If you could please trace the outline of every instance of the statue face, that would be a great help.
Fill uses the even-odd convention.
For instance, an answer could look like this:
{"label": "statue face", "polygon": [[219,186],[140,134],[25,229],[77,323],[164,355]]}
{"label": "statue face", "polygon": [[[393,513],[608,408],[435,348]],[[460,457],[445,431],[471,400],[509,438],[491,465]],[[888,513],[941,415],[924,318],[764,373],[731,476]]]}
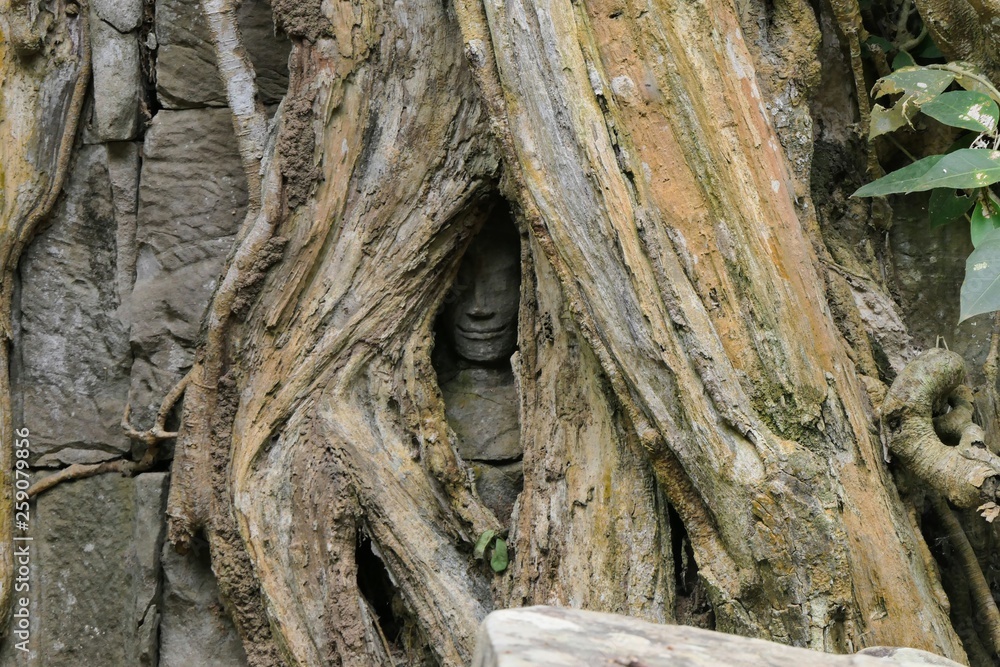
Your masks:
{"label": "statue face", "polygon": [[516,346],[520,280],[520,244],[516,234],[487,228],[476,237],[462,261],[454,290],[458,297],[446,306],[446,321],[456,353],[465,360],[482,363],[497,362],[511,355]]}

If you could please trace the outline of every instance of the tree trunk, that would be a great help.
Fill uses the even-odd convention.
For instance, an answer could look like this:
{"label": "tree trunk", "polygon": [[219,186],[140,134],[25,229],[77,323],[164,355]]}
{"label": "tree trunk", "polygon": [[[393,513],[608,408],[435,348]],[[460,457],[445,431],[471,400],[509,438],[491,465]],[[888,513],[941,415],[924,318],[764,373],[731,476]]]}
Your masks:
{"label": "tree trunk", "polygon": [[[710,622],[691,610],[693,590],[707,591],[715,629],[832,652],[851,652],[873,645],[910,646],[965,660],[930,552],[884,461],[877,412],[890,380],[915,355],[884,281],[858,277],[810,198],[813,126],[808,103],[820,99],[820,23],[809,3],[766,3],[477,0],[329,3],[274,0],[275,25],[293,40],[289,90],[269,126],[229,2],[204,2],[251,192],[247,216],[207,314],[194,368],[187,377],[168,505],[171,541],[184,549],[197,534],[207,534],[220,587],[254,665],[468,664],[478,623],[494,608],[546,603],[629,614],[655,621]],[[512,517],[498,516],[476,491],[468,462],[460,456],[435,367],[436,323],[473,236],[512,214],[521,235],[521,294],[514,371],[525,482]],[[88,74],[86,15],[55,18],[39,54],[0,42],[0,243],[1,383],[8,382],[11,295],[18,257],[59,193]],[[7,609],[10,592],[11,483],[0,480],[0,606]],[[507,536],[511,565],[498,574],[473,556],[473,546],[486,530]],[[8,385],[0,385],[0,470],[10,471],[12,431]],[[11,36],[35,19],[10,0],[0,30]],[[381,604],[363,581],[381,580]],[[175,435],[160,428],[150,444]]]}

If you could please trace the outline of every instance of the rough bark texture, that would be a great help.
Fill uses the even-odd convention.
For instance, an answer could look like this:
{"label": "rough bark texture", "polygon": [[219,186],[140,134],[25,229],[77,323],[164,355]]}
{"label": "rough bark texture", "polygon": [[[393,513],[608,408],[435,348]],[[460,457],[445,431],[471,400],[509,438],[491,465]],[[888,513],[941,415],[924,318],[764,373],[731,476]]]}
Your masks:
{"label": "rough bark texture", "polygon": [[[517,104],[507,107],[509,162],[520,165],[516,197],[568,289],[576,317],[655,460],[676,457],[714,521],[688,512],[682,498],[670,496],[671,471],[664,465],[662,483],[689,529],[703,532],[692,540],[702,573],[712,588],[720,628],[840,651],[865,641],[925,646],[948,653],[961,651],[926,583],[909,588],[899,600],[884,595],[884,583],[904,571],[914,582],[928,582],[922,560],[913,557],[915,537],[892,494],[885,475],[866,415],[865,396],[817,289],[816,260],[794,211],[784,153],[762,107],[752,65],[730,5],[710,4],[644,11],[594,7],[585,14],[568,5],[486,7],[486,19],[497,60],[496,81]],[[902,625],[891,620],[916,607],[926,612]],[[808,524],[791,518],[810,515]]]}
{"label": "rough bark texture", "polygon": [[[215,579],[251,665],[469,664],[478,623],[494,608],[545,603],[683,622],[828,652],[853,652],[867,646],[908,646],[966,660],[913,499],[901,500],[878,437],[880,405],[891,449],[911,474],[962,469],[935,487],[954,502],[972,506],[991,491],[992,460],[971,462],[987,437],[972,421],[972,395],[957,389],[962,359],[938,350],[904,368],[916,351],[891,290],[890,210],[845,200],[870,158],[855,140],[855,113],[863,129],[868,94],[858,50],[864,31],[852,2],[817,10],[805,2],[554,0],[274,2],[274,24],[290,41],[288,91],[275,110],[255,84],[260,56],[244,34],[256,25],[232,1],[204,0],[205,19],[190,33],[165,27],[182,9],[170,0],[146,5],[164,41],[154,68],[149,13],[122,29],[97,11],[110,40],[125,34],[145,62],[146,86],[170,107],[221,101],[216,88],[185,90],[180,53],[212,51],[230,111],[150,109],[149,131],[110,99],[94,106],[92,127],[75,137],[88,72],[87,7],[38,18],[28,2],[0,6],[0,77],[0,338],[0,471],[10,469],[12,297],[21,256],[58,195],[72,144],[145,137],[141,183],[135,144],[107,145],[107,176],[118,228],[114,282],[131,330],[133,385],[123,427],[138,447],[134,459],[51,451],[45,465],[73,463],[35,488],[50,493],[80,477],[112,469],[135,475],[173,456],[167,512],[170,543],[198,555],[207,543]],[[442,341],[435,323],[473,235],[509,211],[520,231],[522,273],[518,349],[513,357],[525,483],[511,517],[497,516],[480,497],[449,425],[431,354]],[[10,485],[0,476],[0,606],[10,592]],[[473,556],[473,545],[486,530],[504,536],[512,559],[500,574]],[[207,185],[189,181],[203,152],[225,153]],[[172,182],[197,193],[197,215],[172,210]],[[159,277],[168,270],[201,300],[184,304]],[[928,385],[919,365],[930,357],[948,366]]]}

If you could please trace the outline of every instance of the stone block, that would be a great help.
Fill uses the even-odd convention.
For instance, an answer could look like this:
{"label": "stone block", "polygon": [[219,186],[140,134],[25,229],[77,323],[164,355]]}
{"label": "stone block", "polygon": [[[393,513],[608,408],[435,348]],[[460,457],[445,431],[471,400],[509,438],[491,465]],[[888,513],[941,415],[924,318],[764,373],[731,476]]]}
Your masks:
{"label": "stone block", "polygon": [[79,152],[50,225],[44,228],[26,250],[21,262],[20,337],[13,366],[17,421],[32,431],[32,461],[41,466],[105,460],[129,450],[129,442],[119,426],[129,386],[130,359],[128,330],[119,315],[119,302],[115,287],[116,263],[116,226],[104,146],[84,146]]}
{"label": "stone block", "polygon": [[523,451],[520,441],[518,410],[518,401],[510,371],[475,367],[461,370],[442,384],[441,388],[448,422],[456,434],[458,452],[467,461],[511,461],[521,458]]}
{"label": "stone block", "polygon": [[480,626],[472,667],[575,667],[581,665],[631,665],[637,667],[789,667],[916,667],[926,665],[945,667],[959,667],[959,663],[922,651],[912,649],[896,652],[882,648],[879,657],[871,655],[833,655],[780,644],[685,626],[659,625],[625,616],[540,606],[499,611],[489,614]]}
{"label": "stone block", "polygon": [[207,545],[197,544],[188,554],[180,555],[168,544],[164,545],[162,556],[164,579],[163,616],[161,623],[160,667],[189,667],[193,665],[211,665],[215,667],[246,667],[247,659],[239,636],[221,604],[217,584],[211,569]]}
{"label": "stone block", "polygon": [[168,488],[168,475],[164,473],[145,473],[134,478],[136,509],[133,524],[133,550],[134,560],[131,564],[134,590],[133,620],[135,629],[134,641],[136,664],[146,667],[156,667],[158,663],[158,629],[162,611],[160,599],[161,591],[161,572],[160,553],[164,542],[166,497]]}
{"label": "stone block", "polygon": [[501,521],[506,521],[511,515],[516,500],[523,488],[523,462],[518,462],[500,465],[493,465],[486,463],[473,463],[472,465],[476,480],[476,486],[479,496]]}
{"label": "stone block", "polygon": [[[116,284],[119,301],[124,305],[129,301],[135,278],[136,252],[137,211],[140,168],[140,145],[135,142],[114,142],[106,144],[108,166],[116,226]],[[122,309],[124,315],[129,311],[127,307]]]}
{"label": "stone block", "polygon": [[0,664],[36,667],[78,667],[82,665],[156,665],[156,623],[159,616],[159,558],[164,532],[163,516],[166,490],[166,474],[152,473],[132,479],[114,475],[104,475],[60,485],[42,495],[37,502],[30,531],[32,567],[29,590],[32,631],[27,655],[6,646]]}
{"label": "stone block", "polygon": [[904,647],[895,647],[875,646],[861,650],[857,654],[881,658],[894,659],[899,664],[928,665],[935,665],[941,667],[953,667],[956,663],[946,658],[922,650]]}
{"label": "stone block", "polygon": [[246,204],[246,185],[228,109],[160,111],[146,133],[139,197],[136,276],[131,305],[133,367],[131,393],[136,427],[149,428],[164,394],[191,364],[193,348],[203,316],[243,217]]}
{"label": "stone block", "polygon": [[101,20],[93,6],[90,11],[93,85],[94,89],[93,128],[100,141],[126,141],[136,137],[139,129],[139,104],[143,89],[140,65],[139,45],[135,34],[119,32],[111,25]]}
{"label": "stone block", "polygon": [[143,0],[91,0],[91,5],[98,16],[104,21],[110,24],[119,32],[126,33],[138,29],[141,24],[143,16]]}

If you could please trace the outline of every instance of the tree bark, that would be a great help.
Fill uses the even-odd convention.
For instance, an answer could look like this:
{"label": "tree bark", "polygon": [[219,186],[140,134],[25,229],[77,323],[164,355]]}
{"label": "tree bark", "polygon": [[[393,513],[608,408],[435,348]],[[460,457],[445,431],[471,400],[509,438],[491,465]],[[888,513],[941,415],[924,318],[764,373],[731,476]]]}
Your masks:
{"label": "tree bark", "polygon": [[[614,7],[487,5],[486,20],[497,63],[495,78],[513,104],[506,111],[512,150],[504,164],[519,164],[517,198],[571,295],[582,328],[653,457],[675,456],[714,521],[707,527],[682,514],[685,524],[707,531],[712,538],[693,541],[702,574],[712,587],[719,628],[832,650],[848,650],[868,640],[960,651],[943,612],[930,598],[926,582],[887,596],[884,583],[900,573],[917,583],[929,577],[911,545],[916,540],[885,475],[866,414],[865,396],[823,302],[815,256],[793,206],[791,178],[777,137],[761,107],[761,97],[732,4],[708,3],[615,13]],[[903,609],[925,610],[901,624]]]}

